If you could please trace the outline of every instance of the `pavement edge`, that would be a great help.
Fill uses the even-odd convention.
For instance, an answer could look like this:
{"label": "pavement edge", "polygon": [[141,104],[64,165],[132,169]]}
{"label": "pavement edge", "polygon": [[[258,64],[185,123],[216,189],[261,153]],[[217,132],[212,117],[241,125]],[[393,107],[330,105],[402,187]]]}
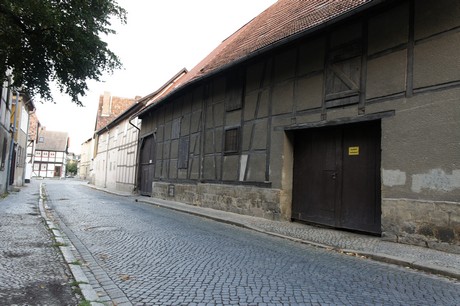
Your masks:
{"label": "pavement edge", "polygon": [[82,268],[76,262],[76,260],[72,253],[72,248],[75,249],[75,248],[67,237],[63,234],[49,217],[46,212],[48,208],[45,202],[44,189],[44,183],[40,183],[39,190],[39,207],[40,213],[45,222],[46,225],[51,232],[65,261],[74,278],[75,282],[77,283],[83,297],[87,301],[93,306],[97,306],[106,305],[101,302],[98,302],[98,296],[96,292],[92,287]]}

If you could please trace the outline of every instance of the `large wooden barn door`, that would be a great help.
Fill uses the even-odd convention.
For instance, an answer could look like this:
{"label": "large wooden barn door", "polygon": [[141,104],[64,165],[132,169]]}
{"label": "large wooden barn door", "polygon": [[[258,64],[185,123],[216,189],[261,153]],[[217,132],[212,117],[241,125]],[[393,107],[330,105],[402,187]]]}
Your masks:
{"label": "large wooden barn door", "polygon": [[379,234],[381,230],[380,225],[381,206],[380,201],[380,122],[376,121],[336,127],[327,127],[300,131],[295,134],[294,163],[293,197],[292,218],[299,220],[335,227],[362,231]]}
{"label": "large wooden barn door", "polygon": [[153,136],[148,136],[142,140],[140,152],[140,191],[139,189],[141,195],[151,195],[152,191],[152,185],[154,176],[155,166],[155,141]]}

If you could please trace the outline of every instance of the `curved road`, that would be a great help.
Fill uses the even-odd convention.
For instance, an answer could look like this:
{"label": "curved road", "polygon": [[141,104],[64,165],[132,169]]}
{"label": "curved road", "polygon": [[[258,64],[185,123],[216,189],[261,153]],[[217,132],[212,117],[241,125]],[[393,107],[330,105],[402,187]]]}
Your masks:
{"label": "curved road", "polygon": [[77,181],[46,181],[47,202],[62,228],[77,249],[86,274],[103,301],[119,305],[363,305],[460,305],[460,282],[399,267],[341,254],[266,235],[199,217],[138,202],[129,197],[121,197],[94,190]]}

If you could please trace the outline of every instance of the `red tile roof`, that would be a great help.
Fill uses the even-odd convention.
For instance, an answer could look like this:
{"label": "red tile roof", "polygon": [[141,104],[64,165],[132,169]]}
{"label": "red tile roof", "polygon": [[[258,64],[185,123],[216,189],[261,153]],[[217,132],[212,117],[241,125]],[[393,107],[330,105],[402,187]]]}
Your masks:
{"label": "red tile roof", "polygon": [[[110,96],[110,93],[105,93],[104,95],[100,95],[96,121],[95,131],[98,131],[106,126],[121,114],[127,109],[135,103],[135,99],[124,98],[112,96]],[[108,94],[109,101],[105,102],[110,104],[105,115],[103,112],[104,98]]]}
{"label": "red tile roof", "polygon": [[196,66],[197,70],[194,75],[189,76],[189,78],[195,78],[204,75],[230,63],[245,57],[255,52],[271,45],[281,40],[302,32],[312,29],[356,8],[371,1],[372,0],[279,0],[259,15],[242,27],[227,39],[200,63]]}
{"label": "red tile roof", "polygon": [[[368,3],[378,3],[382,1],[370,0],[279,0],[225,40],[196,66],[184,77],[180,81],[180,85],[176,86],[176,89],[182,88],[191,82],[205,77],[250,57],[277,44],[286,41],[291,38],[316,29],[320,26],[325,24],[346,14],[348,14]],[[147,110],[147,106],[143,112]]]}

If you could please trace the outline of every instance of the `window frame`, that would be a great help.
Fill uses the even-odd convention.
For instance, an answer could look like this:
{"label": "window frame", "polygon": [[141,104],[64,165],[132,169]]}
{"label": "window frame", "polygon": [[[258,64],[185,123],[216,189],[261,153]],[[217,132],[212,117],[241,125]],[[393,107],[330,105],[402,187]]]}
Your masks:
{"label": "window frame", "polygon": [[[229,127],[225,128],[224,133],[223,149],[224,155],[232,155],[239,154],[241,150],[241,126],[232,126],[234,127]],[[229,137],[231,137],[234,139],[229,139]],[[233,135],[230,133],[234,133]]]}

